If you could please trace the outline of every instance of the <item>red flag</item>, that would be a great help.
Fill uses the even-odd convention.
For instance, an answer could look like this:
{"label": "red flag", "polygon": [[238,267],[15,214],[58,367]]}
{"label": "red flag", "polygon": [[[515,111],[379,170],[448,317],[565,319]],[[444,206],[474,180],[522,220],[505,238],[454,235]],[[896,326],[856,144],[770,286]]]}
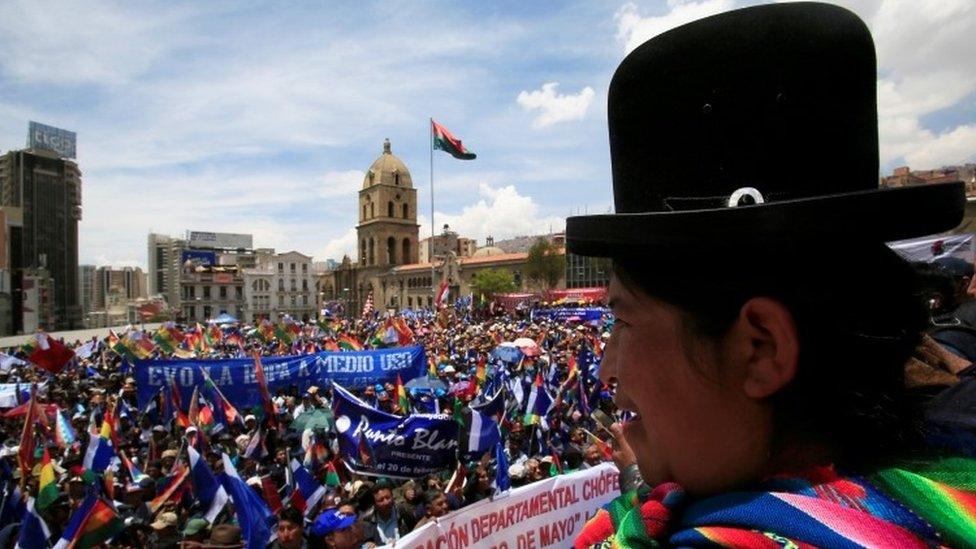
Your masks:
{"label": "red flag", "polygon": [[265,413],[266,419],[272,425],[276,425],[276,410],[269,391],[259,352],[255,351],[254,355],[255,369],[255,374]]}
{"label": "red flag", "polygon": [[260,478],[265,501],[272,513],[276,514],[282,509],[282,504],[277,487],[270,476],[264,476]]}
{"label": "red flag", "polygon": [[174,379],[171,383],[171,388],[170,392],[172,404],[174,408],[174,414],[178,424],[184,428],[188,427],[190,423],[188,416],[183,411],[181,396],[174,377]]}
{"label": "red flag", "polygon": [[449,493],[459,488],[463,489],[467,481],[467,477],[468,473],[467,469],[461,460],[459,459],[455,470],[445,489],[445,493]]}
{"label": "red flag", "polygon": [[75,353],[60,342],[52,338],[44,332],[35,333],[36,342],[36,346],[27,359],[37,366],[53,374],[59,374],[75,355]]}
{"label": "red flag", "polygon": [[437,294],[435,300],[435,308],[440,309],[449,295],[449,288],[448,281],[444,279],[441,283]]}
{"label": "red flag", "polygon": [[35,461],[35,452],[36,444],[35,429],[38,412],[35,403],[36,389],[36,385],[32,385],[31,390],[31,396],[28,402],[28,408],[22,431],[22,435],[18,452],[18,460],[21,470],[21,476],[22,482],[30,477]]}

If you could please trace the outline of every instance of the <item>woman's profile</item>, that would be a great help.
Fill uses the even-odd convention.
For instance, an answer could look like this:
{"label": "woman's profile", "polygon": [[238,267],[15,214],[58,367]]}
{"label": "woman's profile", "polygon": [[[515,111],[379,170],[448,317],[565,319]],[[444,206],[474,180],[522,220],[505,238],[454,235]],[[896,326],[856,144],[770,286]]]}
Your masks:
{"label": "woman's profile", "polygon": [[614,427],[619,455],[632,455],[643,482],[624,470],[621,496],[585,525],[575,546],[874,547],[973,546],[976,542],[976,464],[935,444],[905,380],[905,366],[926,330],[928,314],[916,291],[914,272],[884,242],[952,230],[961,220],[965,199],[961,182],[879,190],[875,53],[869,30],[851,11],[825,4],[797,3],[753,7],[709,17],[666,32],[637,47],[620,65],[611,82],[608,104],[615,214],[573,217],[567,221],[567,246],[570,253],[611,258],[615,269],[608,296],[615,320],[599,373],[604,382],[616,384],[616,405],[633,419]]}

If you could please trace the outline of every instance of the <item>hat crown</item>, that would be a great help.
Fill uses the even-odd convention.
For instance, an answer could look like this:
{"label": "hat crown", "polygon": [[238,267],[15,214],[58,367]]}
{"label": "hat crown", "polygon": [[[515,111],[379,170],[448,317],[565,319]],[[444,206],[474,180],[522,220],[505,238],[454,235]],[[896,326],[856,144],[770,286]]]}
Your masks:
{"label": "hat crown", "polygon": [[760,198],[750,191],[734,205],[812,197],[873,189],[878,185],[878,147],[876,103],[876,64],[873,42],[865,24],[847,9],[820,3],[794,3],[760,6],[731,11],[689,23],[652,38],[631,52],[617,69],[609,88],[608,107],[615,204],[617,213],[677,211],[728,207],[730,195],[743,188],[755,188]]}

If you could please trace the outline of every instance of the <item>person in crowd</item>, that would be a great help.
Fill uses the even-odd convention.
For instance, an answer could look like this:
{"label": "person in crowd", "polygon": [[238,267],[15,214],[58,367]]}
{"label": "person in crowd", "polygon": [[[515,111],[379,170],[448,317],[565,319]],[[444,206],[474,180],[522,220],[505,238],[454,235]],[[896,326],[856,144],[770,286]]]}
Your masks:
{"label": "person in crowd", "polygon": [[412,530],[414,522],[403,507],[395,503],[391,487],[385,483],[377,483],[372,487],[373,503],[373,508],[362,516],[365,539],[379,545],[386,545],[395,541]]}
{"label": "person in crowd", "polygon": [[[890,189],[877,189],[876,55],[865,23],[843,8],[814,2],[750,7],[708,17],[662,33],[634,49],[619,66],[610,85],[608,107],[616,214],[568,218],[566,240],[570,253],[613,259],[609,298],[615,321],[599,370],[603,383],[617,382],[614,401],[626,419],[612,427],[618,460],[627,454],[635,461],[622,464],[621,485],[630,489],[635,466],[643,482],[594,515],[576,538],[575,547],[700,546],[972,546],[973,511],[934,503],[942,492],[973,500],[975,462],[926,437],[921,415],[905,383],[905,368],[927,328],[928,313],[915,290],[915,273],[884,242],[950,230],[960,222],[965,199],[962,182]],[[782,169],[830,157],[837,177],[799,170],[781,178]],[[716,253],[700,254],[703,245]]]}
{"label": "person in crowd", "polygon": [[180,542],[179,521],[177,514],[173,512],[164,512],[159,514],[154,522],[150,526],[154,531],[149,540],[152,547],[163,549],[173,549],[178,547]]}
{"label": "person in crowd", "polygon": [[356,549],[362,546],[365,541],[363,530],[357,523],[356,515],[344,513],[337,509],[333,508],[324,510],[315,521],[312,527],[312,533],[325,549]]}
{"label": "person in crowd", "polygon": [[464,489],[464,505],[468,505],[492,496],[494,492],[492,487],[490,474],[486,466],[479,464],[472,472],[468,481]]}
{"label": "person in crowd", "polygon": [[196,517],[187,521],[182,533],[182,540],[180,544],[180,549],[188,549],[201,546],[210,534],[210,525],[206,519]]}
{"label": "person in crowd", "polygon": [[437,518],[446,515],[450,510],[447,496],[443,491],[436,489],[431,489],[426,492],[425,499],[425,514],[416,524],[415,529],[418,529],[428,522],[432,521]]}
{"label": "person in crowd", "polygon": [[304,516],[299,510],[293,507],[285,507],[280,510],[277,516],[276,539],[273,543],[269,545],[269,549],[306,549],[308,545],[304,535]]}

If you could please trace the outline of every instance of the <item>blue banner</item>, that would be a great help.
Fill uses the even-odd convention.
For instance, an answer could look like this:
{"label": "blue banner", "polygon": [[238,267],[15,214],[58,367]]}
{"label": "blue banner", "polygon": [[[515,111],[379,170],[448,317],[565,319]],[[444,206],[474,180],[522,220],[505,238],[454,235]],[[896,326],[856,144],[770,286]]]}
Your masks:
{"label": "blue banner", "polygon": [[534,321],[538,319],[547,319],[559,322],[564,322],[571,318],[576,317],[582,322],[589,323],[598,323],[605,315],[610,313],[609,309],[604,308],[584,307],[573,307],[569,308],[541,309],[536,309],[531,312],[531,319]]}
{"label": "blue banner", "polygon": [[[364,351],[322,352],[313,354],[261,358],[270,393],[296,385],[301,394],[311,385],[323,385],[330,380],[347,387],[364,387],[375,383],[395,382],[398,374],[404,382],[426,374],[426,360],[423,346],[414,346]],[[261,402],[252,358],[230,359],[177,359],[136,361],[134,376],[137,382],[139,407],[143,409],[162,387],[168,393],[173,383],[179,389],[184,406],[188,406],[194,387],[204,385],[203,369],[233,405],[242,409],[259,406]]]}
{"label": "blue banner", "polygon": [[333,412],[339,437],[340,452],[347,466],[355,472],[366,475],[407,478],[414,478],[451,469],[455,462],[458,445],[459,425],[451,416],[443,415],[420,414],[403,417],[376,410],[339,386],[334,384]]}

